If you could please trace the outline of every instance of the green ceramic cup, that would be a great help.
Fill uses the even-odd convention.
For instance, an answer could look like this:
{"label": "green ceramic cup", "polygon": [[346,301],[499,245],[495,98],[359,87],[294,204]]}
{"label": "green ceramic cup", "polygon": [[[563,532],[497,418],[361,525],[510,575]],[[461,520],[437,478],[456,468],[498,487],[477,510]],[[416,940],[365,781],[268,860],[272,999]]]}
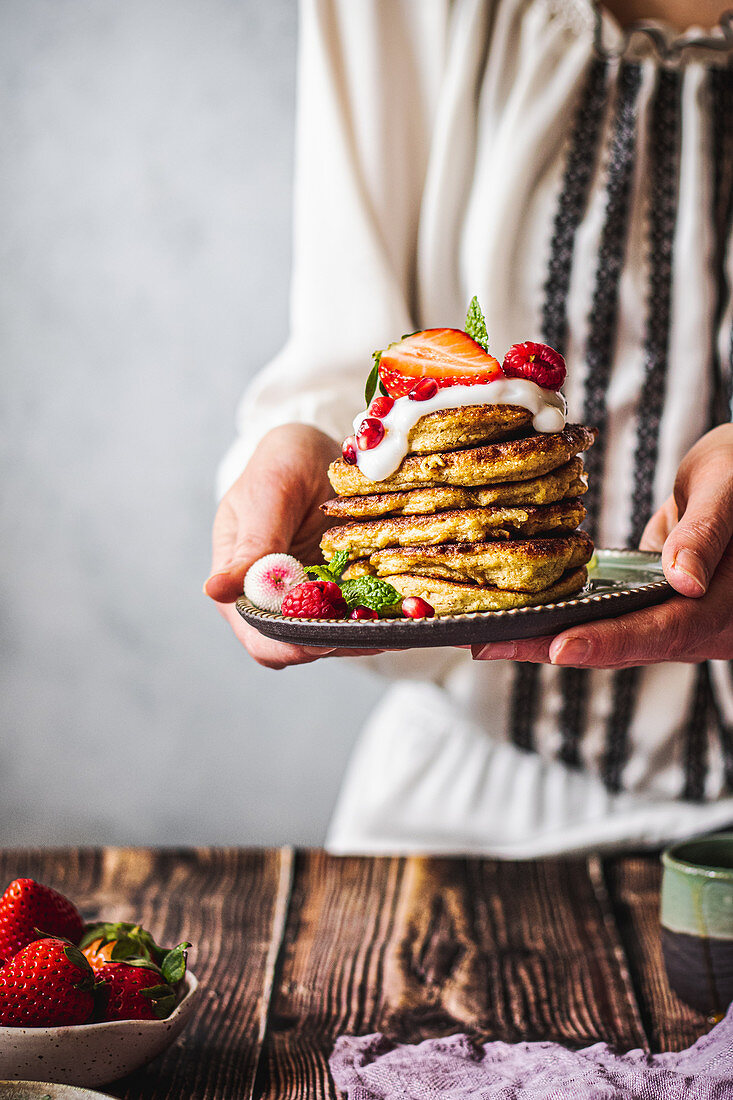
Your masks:
{"label": "green ceramic cup", "polygon": [[664,960],[670,986],[683,1001],[707,1015],[724,1014],[733,999],[733,832],[714,834],[674,844],[662,854],[661,931]]}

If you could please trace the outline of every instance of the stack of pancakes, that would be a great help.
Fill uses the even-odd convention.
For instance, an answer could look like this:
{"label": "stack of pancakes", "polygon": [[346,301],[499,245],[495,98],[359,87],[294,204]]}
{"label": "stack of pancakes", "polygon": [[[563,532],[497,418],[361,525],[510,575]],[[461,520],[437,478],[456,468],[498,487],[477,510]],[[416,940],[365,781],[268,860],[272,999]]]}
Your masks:
{"label": "stack of pancakes", "polygon": [[404,596],[421,596],[440,614],[497,610],[547,603],[579,592],[587,581],[586,565],[594,552],[590,537],[577,529],[586,513],[580,498],[588,488],[580,454],[593,444],[596,431],[576,424],[556,433],[533,433],[531,412],[513,405],[482,405],[432,412],[421,418],[410,433],[408,454],[394,473],[380,482],[369,481],[356,466],[338,460],[329,467],[329,479],[338,496],[321,506],[328,517],[344,522],[327,530],[320,545],[327,561],[338,551],[348,551],[349,559],[345,579],[371,573],[389,582]]}

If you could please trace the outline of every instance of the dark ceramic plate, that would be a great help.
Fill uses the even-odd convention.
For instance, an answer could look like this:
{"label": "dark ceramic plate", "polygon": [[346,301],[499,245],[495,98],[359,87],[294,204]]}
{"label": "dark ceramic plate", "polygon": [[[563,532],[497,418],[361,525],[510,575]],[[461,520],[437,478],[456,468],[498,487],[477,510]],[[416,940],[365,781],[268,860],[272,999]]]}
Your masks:
{"label": "dark ceramic plate", "polygon": [[662,602],[674,592],[664,578],[659,554],[632,550],[597,549],[586,587],[577,596],[551,604],[494,612],[466,613],[418,620],[392,619],[361,621],[286,618],[257,608],[244,596],[237,601],[237,609],[244,619],[264,635],[283,642],[307,645],[333,647],[393,649],[467,644],[518,639],[553,634],[575,624],[617,616]]}

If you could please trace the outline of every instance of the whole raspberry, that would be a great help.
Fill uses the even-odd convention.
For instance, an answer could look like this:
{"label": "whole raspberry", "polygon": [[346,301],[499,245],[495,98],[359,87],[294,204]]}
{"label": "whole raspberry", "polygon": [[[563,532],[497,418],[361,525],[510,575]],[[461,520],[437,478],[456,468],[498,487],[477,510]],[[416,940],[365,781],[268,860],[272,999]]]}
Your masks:
{"label": "whole raspberry", "polygon": [[342,595],[339,586],[332,582],[324,581],[307,581],[297,585],[287,593],[282,602],[281,615],[288,617],[316,619],[331,618],[341,619],[346,617],[349,612],[349,607]]}
{"label": "whole raspberry", "polygon": [[566,365],[563,356],[548,345],[532,342],[525,342],[511,346],[506,355],[501,368],[506,376],[525,378],[544,388],[558,391],[564,382],[566,375]]}

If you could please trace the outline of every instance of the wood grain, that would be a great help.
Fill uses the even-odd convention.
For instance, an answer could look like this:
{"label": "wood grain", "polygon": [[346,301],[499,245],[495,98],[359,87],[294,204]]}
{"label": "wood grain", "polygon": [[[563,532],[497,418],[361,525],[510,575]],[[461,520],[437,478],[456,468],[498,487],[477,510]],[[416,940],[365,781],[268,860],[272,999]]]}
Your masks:
{"label": "wood grain", "polygon": [[653,1051],[681,1050],[690,1045],[711,1026],[704,1016],[687,1006],[672,992],[667,981],[662,954],[659,922],[661,867],[657,857],[642,856],[606,861],[604,871],[614,905],[618,927],[632,971],[637,1000]]}
{"label": "wood grain", "polygon": [[322,852],[199,850],[106,849],[98,851],[49,850],[0,852],[0,885],[23,874],[57,887],[76,901],[86,918],[139,919],[165,944],[191,939],[190,965],[202,982],[203,992],[196,1018],[169,1052],[144,1070],[104,1090],[121,1100],[244,1100],[248,1097],[307,1100],[335,1096],[327,1059],[338,1034],[383,1031],[401,1042],[466,1030],[480,1040],[556,1040],[575,1047],[603,1039],[620,1048],[682,1049],[709,1026],[671,994],[664,975],[658,932],[659,870],[656,856],[608,860],[552,860],[517,863],[461,859],[333,858]]}
{"label": "wood grain", "polygon": [[624,1048],[647,1046],[621,946],[601,881],[596,884],[583,860],[512,863],[442,859],[336,859],[314,852],[299,857],[258,1085],[269,1099],[334,1096],[326,1062],[336,1035],[382,1031],[403,1042],[465,1030],[482,1039],[553,1039],[577,1047],[603,1039]]}
{"label": "wood grain", "polygon": [[0,855],[0,881],[4,885],[14,877],[29,876],[61,890],[75,901],[86,919],[136,920],[148,927],[162,944],[171,945],[186,939],[193,943],[188,962],[204,988],[194,1020],[167,1054],[123,1081],[106,1087],[105,1091],[124,1100],[159,1100],[164,1097],[204,1100],[250,1096],[258,1060],[271,981],[273,946],[280,938],[272,930],[284,914],[289,890],[289,851],[179,850],[107,849],[103,852],[6,852]]}

